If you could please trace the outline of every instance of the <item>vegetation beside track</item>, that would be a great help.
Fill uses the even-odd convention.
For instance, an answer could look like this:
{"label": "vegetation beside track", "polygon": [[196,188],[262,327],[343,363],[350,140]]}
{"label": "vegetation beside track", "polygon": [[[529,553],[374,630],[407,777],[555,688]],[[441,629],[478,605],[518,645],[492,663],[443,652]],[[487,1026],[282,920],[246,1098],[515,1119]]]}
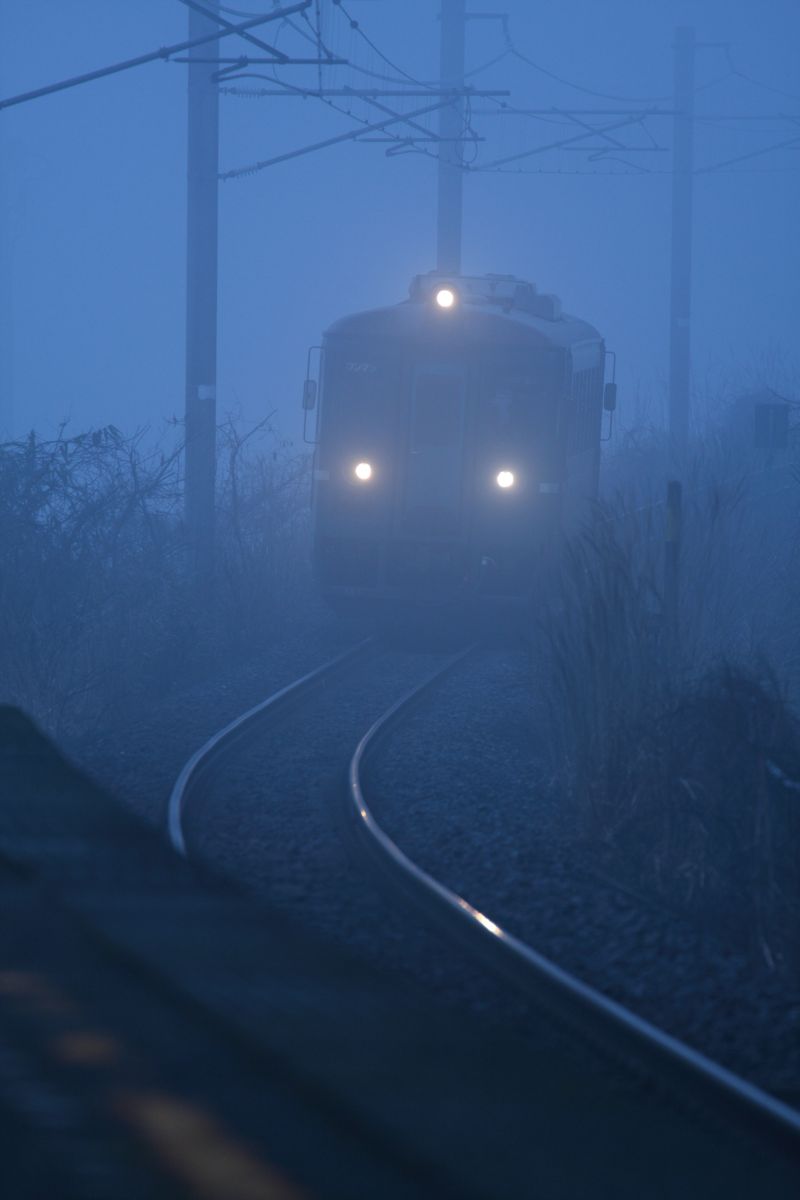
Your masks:
{"label": "vegetation beside track", "polygon": [[219,430],[217,550],[213,571],[198,582],[182,519],[182,453],[177,437],[157,443],[145,429],[128,436],[111,426],[72,435],[63,427],[50,441],[31,434],[25,440],[0,444],[0,673],[2,702],[18,704],[56,735],[120,715],[250,649],[264,645],[299,594],[307,593],[308,459],[278,437],[267,421],[246,432],[232,419]]}
{"label": "vegetation beside track", "polygon": [[800,588],[800,479],[795,448],[776,458],[751,452],[735,428],[727,428],[698,447],[685,479],[677,602],[671,614],[665,584],[667,519],[662,491],[669,472],[665,447],[656,435],[634,439],[608,466],[606,495],[585,530],[567,547],[553,603],[538,626],[543,635],[534,651],[550,700],[538,723],[549,732],[554,780],[571,804],[581,836],[598,848],[599,861],[622,881],[692,915],[696,921],[731,939],[767,968],[795,972],[800,961],[796,932],[800,924],[800,633],[796,607]]}

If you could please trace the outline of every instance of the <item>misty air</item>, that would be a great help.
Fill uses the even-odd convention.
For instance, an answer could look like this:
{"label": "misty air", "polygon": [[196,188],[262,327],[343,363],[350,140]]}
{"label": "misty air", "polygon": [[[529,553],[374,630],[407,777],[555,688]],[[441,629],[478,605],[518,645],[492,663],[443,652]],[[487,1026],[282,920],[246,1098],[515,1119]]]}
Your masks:
{"label": "misty air", "polygon": [[0,1179],[7,1200],[445,1200],[788,1200],[800,1191],[800,118],[800,10],[792,0],[604,0],[85,0],[0,3]]}

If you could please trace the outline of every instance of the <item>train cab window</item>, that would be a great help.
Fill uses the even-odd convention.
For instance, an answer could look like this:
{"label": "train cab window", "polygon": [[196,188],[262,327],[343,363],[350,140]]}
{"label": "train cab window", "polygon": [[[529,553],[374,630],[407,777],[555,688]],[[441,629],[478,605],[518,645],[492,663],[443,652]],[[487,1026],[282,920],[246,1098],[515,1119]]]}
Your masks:
{"label": "train cab window", "polygon": [[521,441],[527,443],[533,435],[539,438],[552,429],[553,423],[552,405],[549,401],[552,391],[544,374],[522,369],[514,371],[502,370],[492,373],[486,382],[483,436],[488,437],[495,444],[515,446]]}
{"label": "train cab window", "polygon": [[323,429],[328,431],[327,436],[349,442],[355,434],[383,434],[386,428],[394,382],[384,362],[371,360],[354,353],[352,357],[342,358],[330,364],[327,372],[322,403]]}

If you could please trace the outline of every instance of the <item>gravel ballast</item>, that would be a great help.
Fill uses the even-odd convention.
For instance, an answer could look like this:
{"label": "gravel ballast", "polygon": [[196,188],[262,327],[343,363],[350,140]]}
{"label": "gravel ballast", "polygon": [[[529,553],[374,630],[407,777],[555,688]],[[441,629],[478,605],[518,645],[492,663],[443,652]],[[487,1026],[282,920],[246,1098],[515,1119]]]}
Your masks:
{"label": "gravel ballast", "polygon": [[[530,673],[525,655],[508,650],[485,651],[456,672],[384,745],[375,763],[373,812],[386,831],[414,861],[541,952],[592,985],[729,1067],[781,1095],[800,1093],[800,986],[788,991],[786,979],[758,973],[738,951],[696,931],[688,922],[600,879],[595,858],[580,841],[547,782],[533,726]],[[525,1003],[471,964],[459,949],[443,950],[437,931],[421,930],[363,876],[349,846],[341,797],[344,767],[357,739],[388,704],[431,669],[438,656],[394,651],[351,681],[349,692],[320,697],[299,726],[290,722],[237,758],[230,777],[212,791],[194,815],[190,841],[193,849],[234,876],[279,911],[434,993],[443,1003],[463,1005],[524,1031],[529,1023]],[[358,640],[353,631],[323,612],[289,627],[273,648],[217,679],[180,691],[125,728],[86,736],[67,747],[76,760],[150,821],[162,822],[169,790],[184,761],[204,740],[233,717]]]}
{"label": "gravel ballast", "polygon": [[777,1094],[800,1098],[800,981],[756,967],[740,950],[694,927],[687,918],[605,879],[603,859],[584,843],[547,778],[535,737],[530,670],[524,654],[497,650],[479,655],[444,683],[433,700],[390,736],[375,767],[374,814],[385,830],[415,862],[531,946],[609,996],[733,1070]]}

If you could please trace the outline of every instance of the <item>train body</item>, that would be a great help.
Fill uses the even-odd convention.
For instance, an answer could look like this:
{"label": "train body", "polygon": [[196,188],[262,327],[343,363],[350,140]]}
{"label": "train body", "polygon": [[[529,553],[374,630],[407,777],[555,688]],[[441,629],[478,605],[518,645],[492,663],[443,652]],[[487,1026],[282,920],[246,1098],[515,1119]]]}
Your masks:
{"label": "train body", "polygon": [[[537,592],[565,529],[576,524],[597,492],[604,390],[605,350],[602,338],[590,324],[561,313],[559,301],[510,276],[445,277],[434,274],[415,277],[406,302],[344,318],[326,330],[321,349],[313,498],[314,566],[320,589],[329,599],[428,602],[471,597],[518,600]],[[315,403],[315,386],[307,382],[306,408]]]}

